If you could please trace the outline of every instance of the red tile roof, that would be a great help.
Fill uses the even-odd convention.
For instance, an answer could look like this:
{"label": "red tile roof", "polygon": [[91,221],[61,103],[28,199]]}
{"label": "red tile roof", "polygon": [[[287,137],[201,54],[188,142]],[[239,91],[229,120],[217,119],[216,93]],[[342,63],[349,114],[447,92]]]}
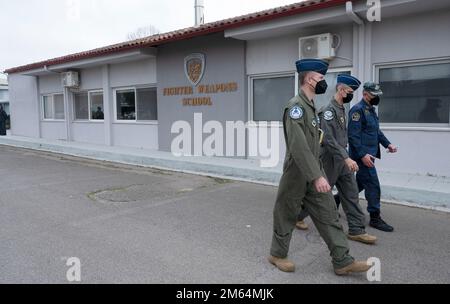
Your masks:
{"label": "red tile roof", "polygon": [[17,73],[59,64],[121,52],[145,47],[156,46],[172,42],[195,37],[224,31],[230,29],[252,24],[259,23],[275,19],[327,8],[343,4],[349,0],[310,0],[267,10],[218,21],[204,24],[197,27],[192,27],[147,37],[131,41],[116,44],[52,59],[13,68],[6,70],[5,73]]}

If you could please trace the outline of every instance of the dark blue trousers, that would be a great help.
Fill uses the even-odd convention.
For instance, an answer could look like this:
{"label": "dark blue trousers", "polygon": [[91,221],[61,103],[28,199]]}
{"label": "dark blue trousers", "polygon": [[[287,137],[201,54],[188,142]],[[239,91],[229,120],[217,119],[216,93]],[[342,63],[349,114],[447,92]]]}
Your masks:
{"label": "dark blue trousers", "polygon": [[380,200],[381,192],[379,180],[377,173],[376,167],[371,168],[367,167],[360,161],[358,161],[359,170],[356,175],[357,182],[359,190],[359,192],[365,190],[365,197],[368,203],[367,211],[370,213],[375,213],[380,212]]}

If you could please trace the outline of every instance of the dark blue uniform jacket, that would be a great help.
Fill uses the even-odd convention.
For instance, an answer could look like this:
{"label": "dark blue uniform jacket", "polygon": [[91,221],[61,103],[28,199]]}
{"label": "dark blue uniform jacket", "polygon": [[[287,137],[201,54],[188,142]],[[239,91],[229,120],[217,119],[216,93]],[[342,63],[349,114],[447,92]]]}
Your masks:
{"label": "dark blue uniform jacket", "polygon": [[377,158],[381,158],[380,144],[386,148],[391,144],[380,129],[379,124],[379,120],[374,107],[368,104],[363,99],[359,103],[352,107],[349,113],[349,124],[348,128],[349,146],[349,155],[353,160],[358,161],[367,154],[369,154]]}

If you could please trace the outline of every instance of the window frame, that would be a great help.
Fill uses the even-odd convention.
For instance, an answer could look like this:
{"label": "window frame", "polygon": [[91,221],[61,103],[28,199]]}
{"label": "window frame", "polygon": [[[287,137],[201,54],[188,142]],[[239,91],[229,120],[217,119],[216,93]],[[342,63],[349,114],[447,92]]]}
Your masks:
{"label": "window frame", "polygon": [[[91,106],[91,94],[94,93],[102,93],[103,99],[103,112],[105,108],[104,97],[104,93],[102,89],[96,89],[94,90],[89,90],[85,91],[73,92],[73,96],[72,100],[73,100],[72,104],[73,112],[72,110],[73,115],[72,120],[76,123],[88,122],[97,123],[104,123],[104,118],[103,120],[97,119],[92,119]],[[76,118],[75,95],[78,94],[84,94],[82,93],[86,93],[88,97],[88,119],[78,119]]]}
{"label": "window frame", "polygon": [[[154,88],[157,92],[157,85],[155,84],[150,84],[148,85],[141,85],[135,86],[119,87],[113,88],[113,98],[114,116],[113,123],[116,124],[123,124],[146,125],[156,125],[158,124],[158,120],[137,120],[138,116],[137,95],[137,90],[142,89]],[[133,90],[135,95],[135,100],[136,118],[133,120],[121,120],[117,118],[117,91],[124,91],[126,90]]]}
{"label": "window frame", "polygon": [[[248,75],[248,88],[249,86],[248,95],[248,122],[253,125],[258,126],[262,123],[266,123],[263,121],[255,121],[254,118],[254,80],[271,78],[275,78],[294,77],[294,89],[293,96],[297,95],[297,89],[296,91],[297,86],[296,82],[298,78],[297,72],[293,71],[289,71],[285,72],[265,73]],[[283,127],[282,121],[268,121],[268,126],[273,127]]]}
{"label": "window frame", "polygon": [[[56,93],[51,93],[41,94],[41,106],[40,104],[41,112],[41,121],[50,122],[65,122],[67,118],[65,106],[65,97],[63,92],[58,92]],[[55,119],[55,109],[54,96],[56,95],[61,95],[63,96],[64,114],[64,119]],[[46,97],[51,97],[51,108],[52,118],[45,118],[44,99]]]}
{"label": "window frame", "polygon": [[91,94],[100,93],[101,93],[102,97],[102,103],[103,115],[105,112],[105,107],[104,94],[103,90],[99,89],[100,90],[92,90],[88,91],[88,97],[89,115],[89,121],[92,122],[100,122],[98,123],[104,122],[105,119],[92,119],[92,110],[91,106],[92,106],[91,98]]}
{"label": "window frame", "polygon": [[[387,68],[396,68],[409,67],[429,65],[433,65],[445,63],[446,64],[450,64],[450,57],[446,57],[444,58],[432,58],[416,60],[399,61],[389,62],[380,63],[374,64],[373,75],[373,79],[375,79],[375,82],[379,83],[380,79],[380,70]],[[402,130],[435,131],[450,131],[450,119],[448,123],[384,123],[380,122],[380,126],[385,130]]]}

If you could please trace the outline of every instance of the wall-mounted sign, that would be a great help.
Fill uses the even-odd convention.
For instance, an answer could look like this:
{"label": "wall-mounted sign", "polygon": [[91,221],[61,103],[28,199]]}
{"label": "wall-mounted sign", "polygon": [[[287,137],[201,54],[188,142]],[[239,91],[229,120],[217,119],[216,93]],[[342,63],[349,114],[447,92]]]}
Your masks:
{"label": "wall-mounted sign", "polygon": [[163,88],[163,96],[178,96],[182,95],[205,94],[209,94],[230,93],[238,91],[238,84],[235,82],[231,82],[229,83],[211,84],[205,85],[201,85],[196,88],[190,87],[181,87]]}
{"label": "wall-mounted sign", "polygon": [[185,74],[187,78],[193,86],[197,86],[199,84],[203,77],[205,70],[206,64],[205,55],[200,53],[195,53],[190,55],[185,58],[184,63]]}
{"label": "wall-mounted sign", "polygon": [[186,77],[193,86],[186,86],[163,88],[163,96],[187,96],[182,99],[182,106],[212,106],[213,102],[211,96],[203,96],[205,95],[231,93],[238,91],[238,84],[235,82],[221,83],[205,84],[199,85],[203,78],[206,66],[205,55],[200,53],[193,53],[185,58],[184,63],[184,68]]}

